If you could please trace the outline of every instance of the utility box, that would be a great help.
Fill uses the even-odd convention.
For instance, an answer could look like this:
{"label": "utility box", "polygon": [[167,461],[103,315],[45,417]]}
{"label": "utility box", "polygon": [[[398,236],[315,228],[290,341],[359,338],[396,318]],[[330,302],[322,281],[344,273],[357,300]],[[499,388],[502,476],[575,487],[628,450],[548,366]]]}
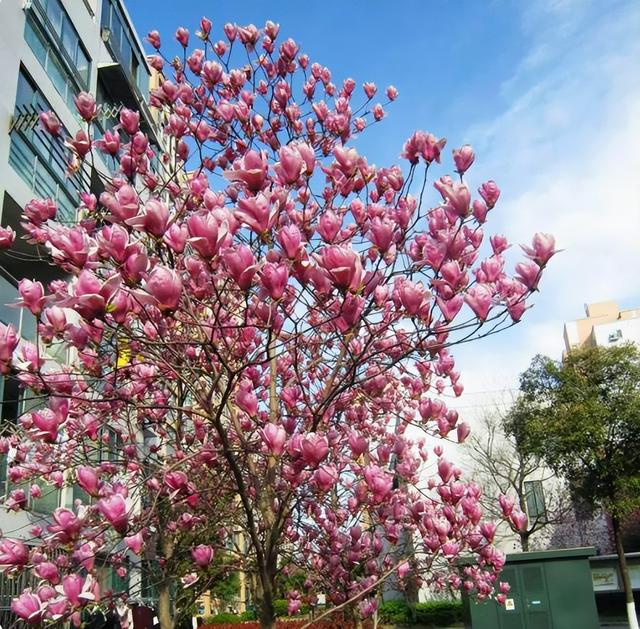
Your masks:
{"label": "utility box", "polygon": [[470,622],[466,628],[480,629],[599,629],[599,624],[588,557],[595,554],[595,548],[577,548],[564,550],[507,554],[505,566],[500,576],[500,581],[507,581],[511,586],[505,605],[500,605],[495,601],[476,602],[472,599],[467,599]]}

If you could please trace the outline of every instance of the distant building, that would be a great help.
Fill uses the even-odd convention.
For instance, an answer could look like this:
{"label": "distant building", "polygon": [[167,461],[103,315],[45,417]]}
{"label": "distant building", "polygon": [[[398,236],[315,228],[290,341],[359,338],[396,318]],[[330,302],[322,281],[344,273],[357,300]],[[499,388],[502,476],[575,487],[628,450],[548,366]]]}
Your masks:
{"label": "distant building", "polygon": [[611,301],[585,305],[586,317],[564,324],[564,334],[565,352],[576,348],[591,347],[608,347],[626,342],[632,342],[640,344],[640,309],[619,310],[618,303]]}

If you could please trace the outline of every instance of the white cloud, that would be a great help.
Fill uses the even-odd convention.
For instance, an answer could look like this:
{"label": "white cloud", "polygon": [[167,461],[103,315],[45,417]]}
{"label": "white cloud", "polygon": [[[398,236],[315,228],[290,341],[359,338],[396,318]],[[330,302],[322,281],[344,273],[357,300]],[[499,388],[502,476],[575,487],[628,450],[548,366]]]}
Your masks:
{"label": "white cloud", "polygon": [[522,28],[532,41],[516,72],[503,86],[503,93],[509,95],[510,106],[493,120],[469,130],[465,136],[473,139],[479,155],[477,176],[496,178],[504,191],[491,227],[507,234],[513,242],[526,242],[536,230],[553,233],[562,252],[551,263],[533,309],[523,323],[506,333],[459,349],[455,352],[467,392],[458,402],[467,415],[475,416],[491,404],[491,393],[481,397],[477,392],[516,388],[518,375],[536,352],[559,357],[562,350],[562,326],[565,321],[583,317],[583,303],[612,299],[640,306],[640,290],[637,277],[640,266],[640,150],[640,74],[635,70],[640,53],[640,5],[631,2],[606,5],[570,0],[546,0],[523,10]]}

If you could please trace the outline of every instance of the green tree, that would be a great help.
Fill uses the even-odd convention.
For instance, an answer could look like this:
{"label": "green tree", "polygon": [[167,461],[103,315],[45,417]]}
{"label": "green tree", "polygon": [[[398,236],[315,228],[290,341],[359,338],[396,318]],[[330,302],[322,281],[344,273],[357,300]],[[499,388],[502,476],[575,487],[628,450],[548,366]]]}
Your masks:
{"label": "green tree", "polygon": [[575,494],[595,507],[599,507],[610,515],[626,598],[630,629],[639,629],[621,535],[621,527],[625,518],[640,506],[640,352],[635,345],[628,344],[609,348],[590,348],[571,351],[561,363],[540,355],[536,356],[527,371],[522,374],[520,384],[522,395],[517,403],[513,420],[507,428],[528,450],[540,456],[556,472],[569,482]]}

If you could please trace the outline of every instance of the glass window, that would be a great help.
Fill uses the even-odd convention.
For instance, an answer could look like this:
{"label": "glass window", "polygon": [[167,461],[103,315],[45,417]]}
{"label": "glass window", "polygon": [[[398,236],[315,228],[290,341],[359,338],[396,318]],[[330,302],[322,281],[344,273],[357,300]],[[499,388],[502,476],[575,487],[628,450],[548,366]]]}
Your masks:
{"label": "glass window", "polygon": [[76,62],[78,71],[81,75],[84,81],[88,84],[90,77],[90,63],[88,55],[83,47],[79,42],[77,52],[77,60]]}
{"label": "glass window", "polygon": [[[83,185],[82,177],[78,174],[69,177],[66,172],[67,166],[63,152],[56,140],[44,132],[37,125],[32,128],[12,131],[9,159],[10,164],[23,180],[39,195],[53,198],[58,202],[60,217],[64,220],[74,220],[78,191]],[[50,105],[36,89],[31,80],[21,71],[19,77],[16,114],[24,113],[23,107],[32,107],[37,111],[52,109]],[[51,64],[52,74],[55,66]]]}
{"label": "glass window", "polygon": [[[71,89],[74,93],[87,88],[89,78],[90,60],[86,52],[82,47],[78,34],[70,18],[58,0],[47,0],[47,20],[36,10],[28,11],[25,32],[25,38],[45,69],[49,72],[48,62],[42,58],[42,50],[38,51],[36,46],[47,51],[47,58],[56,58],[58,62],[58,70],[62,69],[67,91]],[[78,81],[78,74],[82,80]]]}
{"label": "glass window", "polygon": [[76,60],[76,51],[78,44],[78,38],[72,25],[68,17],[65,16],[63,21],[62,36],[63,45],[70,58],[75,64]]}
{"label": "glass window", "polygon": [[4,325],[12,324],[18,332],[20,328],[20,319],[21,309],[10,307],[10,304],[15,304],[19,296],[16,285],[15,286],[2,276],[0,276],[0,320]]}
{"label": "glass window", "polygon": [[109,0],[102,0],[101,23],[101,28],[110,28],[111,22],[111,6]]}
{"label": "glass window", "polygon": [[30,19],[27,18],[25,30],[25,39],[36,57],[42,66],[46,68],[46,64],[48,48],[47,44],[43,37],[37,28],[35,28]]}
{"label": "glass window", "polygon": [[59,507],[61,491],[53,485],[39,479],[34,482],[41,488],[41,496],[38,498],[32,499],[31,506],[32,510],[38,513],[49,514]]}
{"label": "glass window", "polygon": [[535,481],[525,481],[524,485],[525,491],[525,497],[527,506],[527,510],[529,518],[539,518],[544,517],[546,510],[543,487],[542,481],[537,480]]}
{"label": "glass window", "polygon": [[62,27],[63,13],[63,9],[59,1],[60,0],[47,0],[47,16],[53,27],[56,32],[60,33]]}

